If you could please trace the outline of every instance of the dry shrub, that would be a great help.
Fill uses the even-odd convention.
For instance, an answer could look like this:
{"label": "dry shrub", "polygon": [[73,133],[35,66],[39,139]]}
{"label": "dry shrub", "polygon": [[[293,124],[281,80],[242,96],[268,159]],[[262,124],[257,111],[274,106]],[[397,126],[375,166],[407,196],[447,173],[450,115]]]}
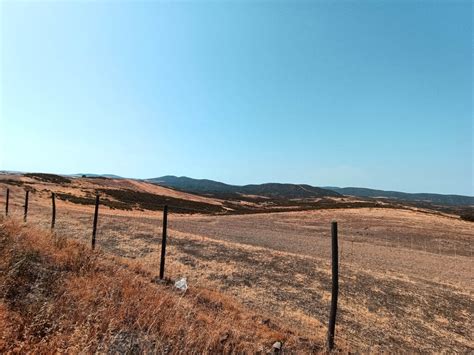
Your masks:
{"label": "dry shrub", "polygon": [[474,208],[471,208],[463,210],[461,214],[460,213],[460,218],[463,220],[471,222],[474,222]]}
{"label": "dry shrub", "polygon": [[125,263],[102,252],[92,252],[80,244],[9,220],[0,222],[0,352],[24,352],[43,353],[55,351],[73,353],[84,352],[145,353],[152,352],[186,353],[245,352],[271,351],[272,344],[278,340],[284,341],[286,348],[295,352],[309,352],[320,349],[313,341],[307,339],[303,341],[292,331],[279,327],[273,322],[262,322],[262,317],[247,310],[238,304],[231,298],[214,291],[196,288],[183,295],[168,285],[151,282],[151,276],[136,264]]}

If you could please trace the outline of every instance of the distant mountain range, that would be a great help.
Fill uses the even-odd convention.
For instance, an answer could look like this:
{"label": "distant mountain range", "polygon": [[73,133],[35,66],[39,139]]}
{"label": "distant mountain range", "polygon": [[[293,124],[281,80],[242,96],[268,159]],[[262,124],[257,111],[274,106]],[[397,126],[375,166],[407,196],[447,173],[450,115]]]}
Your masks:
{"label": "distant mountain range", "polygon": [[225,183],[204,179],[194,179],[186,177],[166,176],[146,180],[163,186],[170,187],[184,191],[201,194],[222,195],[256,195],[271,198],[283,198],[287,199],[300,198],[339,197],[342,195],[337,192],[308,185],[287,184],[279,183],[271,183],[247,185],[241,186],[225,184]]}
{"label": "distant mountain range", "polygon": [[[83,173],[78,173],[74,174],[53,174],[55,175],[69,177],[78,178],[82,177],[95,178],[101,178],[120,179],[124,179],[124,177],[112,174],[103,174]],[[25,172],[15,171],[0,170],[0,174],[10,174],[14,175],[25,174]],[[35,172],[33,173],[37,173],[39,172]],[[45,173],[41,173],[39,174],[43,174]]]}
{"label": "distant mountain range", "polygon": [[[335,187],[331,186],[317,187],[305,184],[274,183],[254,184],[240,186],[227,184],[209,179],[195,179],[187,177],[180,177],[169,175],[162,177],[147,179],[145,181],[187,192],[207,195],[211,195],[222,198],[234,198],[238,199],[250,195],[262,196],[260,198],[283,199],[297,199],[331,197],[351,196],[363,198],[385,199],[418,203],[427,203],[435,205],[450,206],[474,206],[474,197],[470,196],[450,194],[422,193],[409,193],[394,191],[389,191],[356,187]],[[77,173],[63,176],[78,177],[124,179],[121,176],[110,174]],[[24,174],[20,172],[6,171],[0,171],[0,174]]]}
{"label": "distant mountain range", "polygon": [[458,195],[448,195],[428,193],[408,193],[393,191],[387,191],[364,188],[350,187],[343,188],[335,187],[316,187],[304,184],[293,184],[271,183],[247,185],[241,186],[231,185],[216,181],[205,179],[195,179],[187,177],[178,177],[170,175],[146,180],[150,182],[188,192],[214,195],[218,194],[245,195],[255,195],[273,198],[306,198],[329,197],[352,196],[366,198],[383,198],[403,201],[422,202],[451,206],[470,206],[474,205],[474,197]]}
{"label": "distant mountain range", "polygon": [[343,188],[337,187],[323,187],[325,188],[339,193],[344,195],[360,197],[397,199],[404,201],[427,202],[437,204],[455,206],[465,206],[474,205],[474,197],[459,195],[449,195],[429,193],[408,193],[393,191],[388,191],[364,188],[352,187],[347,187]]}
{"label": "distant mountain range", "polygon": [[125,179],[122,177],[117,175],[111,174],[100,174],[82,173],[77,173],[79,174],[74,174],[68,175],[66,176],[74,177],[78,177],[97,178],[101,178],[120,179]]}

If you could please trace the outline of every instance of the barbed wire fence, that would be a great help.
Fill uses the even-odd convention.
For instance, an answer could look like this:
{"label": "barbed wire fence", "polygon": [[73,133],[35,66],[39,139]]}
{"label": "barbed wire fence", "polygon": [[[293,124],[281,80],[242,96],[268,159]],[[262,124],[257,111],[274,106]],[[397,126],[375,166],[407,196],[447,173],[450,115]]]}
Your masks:
{"label": "barbed wire fence", "polygon": [[[101,248],[120,256],[133,259],[142,257],[152,251],[157,253],[161,250],[159,274],[160,279],[164,279],[166,236],[166,225],[168,209],[173,213],[202,214],[209,214],[209,210],[169,205],[162,206],[163,217],[159,218],[154,214],[147,215],[146,211],[128,211],[124,213],[106,208],[100,208],[100,199],[98,194],[95,206],[87,205],[71,205],[65,206],[66,202],[56,198],[55,192],[15,189],[7,189],[1,199],[7,199],[5,214],[10,218],[21,220],[23,216],[23,223],[33,225],[43,229],[51,229],[52,233],[57,234],[84,243],[90,243],[93,250],[96,243]],[[333,300],[331,306],[330,328],[335,326],[335,314],[337,306]],[[334,330],[328,334],[328,347],[333,348]],[[333,283],[333,291],[338,289]],[[337,265],[337,248],[335,259]]]}
{"label": "barbed wire fence", "polygon": [[[158,272],[161,263],[158,257],[162,249],[163,217],[143,210],[123,211],[100,207],[100,198],[96,237],[98,246],[119,256],[132,259],[147,258],[150,266]],[[83,243],[91,243],[94,220],[94,205],[73,206],[60,199],[53,199],[50,192],[29,190],[28,195],[25,190],[17,188],[2,191],[0,197],[4,201],[9,200],[5,205],[5,212],[11,218],[22,220],[26,219],[26,223],[38,226],[44,229],[53,228],[54,232],[79,241]],[[394,239],[385,237],[381,239],[374,239],[372,245],[376,248],[384,248],[398,253],[418,250],[427,253],[453,256],[455,268],[458,256],[472,256],[472,246],[467,250],[461,250],[455,243],[447,243],[441,238],[425,238],[421,240],[416,240],[413,235],[401,236],[399,232]],[[354,266],[356,254],[361,252],[357,246],[359,242],[354,233],[342,233],[339,237],[339,271],[344,281],[340,289],[343,296],[346,291],[345,285],[355,281],[345,277],[355,272]],[[169,213],[184,214],[209,214],[209,210],[168,205]],[[173,259],[175,253],[172,238],[167,250],[167,257]],[[375,307],[368,298],[367,302],[369,309]],[[386,292],[386,304],[392,302]],[[55,201],[55,217],[53,220],[53,201]],[[371,340],[370,347],[374,345]]]}

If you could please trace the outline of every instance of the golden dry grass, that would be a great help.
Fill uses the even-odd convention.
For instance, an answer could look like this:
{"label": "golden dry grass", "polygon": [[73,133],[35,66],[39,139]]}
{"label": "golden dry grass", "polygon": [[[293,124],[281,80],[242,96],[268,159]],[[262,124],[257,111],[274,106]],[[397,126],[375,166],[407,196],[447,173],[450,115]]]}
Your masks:
{"label": "golden dry grass", "polygon": [[[186,276],[192,289],[201,288],[218,290],[267,318],[271,316],[281,326],[298,330],[298,336],[311,339],[313,343],[323,344],[330,300],[330,221],[339,221],[340,241],[340,299],[335,342],[344,349],[366,352],[448,352],[471,353],[474,348],[472,320],[474,259],[472,254],[473,224],[451,215],[403,209],[359,208],[227,216],[169,214],[169,239],[166,275],[175,278]],[[142,269],[155,274],[159,267],[161,224],[161,211],[119,211],[100,206],[98,248],[140,264]],[[93,207],[58,201],[57,231],[69,238],[90,243]],[[38,188],[36,193],[30,195],[30,212],[28,224],[48,228],[51,213],[49,195]],[[22,218],[23,187],[13,187],[12,217]]]}
{"label": "golden dry grass", "polygon": [[168,285],[151,282],[152,275],[135,262],[126,262],[101,252],[92,252],[82,244],[9,220],[0,222],[0,352],[29,353],[64,352],[68,353],[117,352],[223,353],[270,351],[273,343],[278,340],[283,341],[287,350],[295,352],[309,352],[321,350],[321,344],[311,339],[301,339],[296,331],[278,326],[273,320],[262,322],[262,316],[246,309],[227,296],[205,288],[195,287],[183,294]]}

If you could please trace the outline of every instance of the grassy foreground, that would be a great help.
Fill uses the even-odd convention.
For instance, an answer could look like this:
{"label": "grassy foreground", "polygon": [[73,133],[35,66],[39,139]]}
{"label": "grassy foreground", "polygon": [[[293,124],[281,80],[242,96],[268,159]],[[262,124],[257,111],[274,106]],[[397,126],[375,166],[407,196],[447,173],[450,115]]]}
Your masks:
{"label": "grassy foreground", "polygon": [[139,265],[100,252],[91,252],[88,247],[47,232],[12,221],[0,219],[0,353],[15,352],[48,353],[52,352],[83,353],[99,352],[130,353],[156,352],[161,353],[270,352],[275,341],[282,341],[285,351],[306,353],[322,351],[321,337],[317,340],[298,337],[297,333],[246,309],[227,296],[210,290],[192,287],[184,294],[167,285],[152,282],[153,276],[142,269]]}

